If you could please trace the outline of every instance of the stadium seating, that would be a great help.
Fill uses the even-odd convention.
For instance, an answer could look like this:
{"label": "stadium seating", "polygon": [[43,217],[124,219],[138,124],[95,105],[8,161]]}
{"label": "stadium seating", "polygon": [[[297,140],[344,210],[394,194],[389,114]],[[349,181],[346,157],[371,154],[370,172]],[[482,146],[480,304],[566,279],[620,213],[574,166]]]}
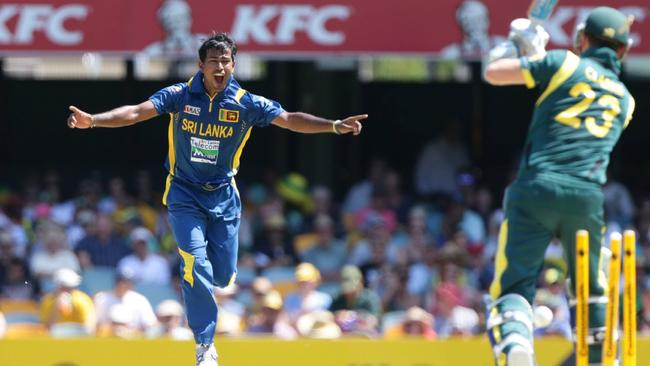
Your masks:
{"label": "stadium seating", "polygon": [[90,296],[94,296],[97,292],[109,290],[114,288],[116,272],[114,268],[106,267],[93,267],[85,270],[82,274],[82,282],[79,288]]}
{"label": "stadium seating", "polygon": [[50,326],[50,336],[53,338],[78,338],[87,337],[91,335],[87,329],[83,324],[77,323],[60,323]]}
{"label": "stadium seating", "polygon": [[151,284],[138,284],[135,286],[135,290],[147,298],[151,304],[154,310],[158,304],[165,300],[171,299],[179,301],[179,297],[175,290],[169,285]]}
{"label": "stadium seating", "polygon": [[393,312],[388,312],[383,315],[381,319],[381,330],[384,331],[394,326],[402,321],[404,317],[406,312],[404,311],[391,311]]}

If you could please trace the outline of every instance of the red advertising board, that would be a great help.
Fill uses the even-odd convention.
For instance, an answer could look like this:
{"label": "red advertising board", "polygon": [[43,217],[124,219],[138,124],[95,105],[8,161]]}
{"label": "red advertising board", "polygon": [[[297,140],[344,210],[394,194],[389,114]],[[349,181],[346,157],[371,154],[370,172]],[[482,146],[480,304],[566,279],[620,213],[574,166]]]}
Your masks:
{"label": "red advertising board", "polygon": [[[389,1],[353,0],[112,0],[10,0],[0,3],[0,54],[15,54],[53,52],[57,53],[95,51],[130,54],[143,52],[154,56],[183,54],[193,56],[199,40],[214,31],[227,31],[234,37],[242,51],[292,56],[319,53],[382,54],[417,54],[474,57],[507,35],[508,25],[513,18],[525,16],[529,1],[475,0],[411,0]],[[545,25],[551,36],[550,48],[570,47],[574,26],[595,6],[611,5],[636,18],[632,31],[636,44],[631,54],[650,54],[650,0],[561,0]]]}

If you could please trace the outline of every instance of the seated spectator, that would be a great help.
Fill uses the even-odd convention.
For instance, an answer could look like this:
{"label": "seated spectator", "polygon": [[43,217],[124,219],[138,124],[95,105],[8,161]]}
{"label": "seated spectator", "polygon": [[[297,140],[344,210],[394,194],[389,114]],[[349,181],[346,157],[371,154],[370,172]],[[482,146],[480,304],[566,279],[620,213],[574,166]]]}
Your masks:
{"label": "seated spectator", "polygon": [[35,299],[39,295],[40,289],[38,283],[31,278],[25,262],[21,259],[15,256],[9,263],[4,276],[4,280],[0,281],[0,298],[12,300],[26,300]]}
{"label": "seated spectator", "polygon": [[374,188],[382,185],[386,173],[388,169],[387,163],[381,159],[373,159],[369,165],[368,177],[352,186],[347,193],[342,208],[348,230],[352,228],[348,225],[352,222],[349,218],[354,217],[358,211],[369,206]]}
{"label": "seated spectator", "polygon": [[114,232],[113,223],[109,215],[103,214],[99,214],[95,226],[88,229],[88,234],[84,239],[80,240],[76,248],[82,268],[88,268],[94,266],[105,266],[115,268],[120,260],[129,254],[131,251],[121,236]]}
{"label": "seated spectator", "polygon": [[90,297],[76,288],[81,283],[81,278],[77,273],[70,269],[65,268],[59,270],[53,275],[53,279],[56,289],[51,293],[45,295],[41,301],[40,318],[42,323],[49,328],[54,324],[67,323],[76,323],[84,325],[89,334],[94,333],[96,322],[96,315],[94,306]]}
{"label": "seated spectator", "polygon": [[274,213],[265,219],[264,223],[264,231],[261,237],[255,242],[253,250],[256,257],[256,265],[263,268],[275,266],[286,266],[295,263],[296,256],[290,239],[287,232],[287,224],[285,219],[281,213]]}
{"label": "seated spectator", "polygon": [[358,267],[347,265],[341,270],[341,292],[333,301],[330,307],[330,311],[335,312],[342,310],[348,310],[358,312],[364,312],[369,314],[378,319],[381,314],[381,302],[378,296],[373,292],[365,288],[363,282],[363,276]]}
{"label": "seated spectator", "polygon": [[298,285],[298,291],[288,294],[285,300],[284,308],[292,320],[296,319],[300,316],[304,314],[319,310],[324,310],[328,309],[332,301],[331,296],[323,292],[317,290],[320,283],[320,273],[316,267],[310,263],[305,262],[298,265],[295,272],[295,278]]}
{"label": "seated spectator", "polygon": [[312,263],[320,272],[325,281],[338,280],[340,270],[347,261],[347,253],[346,244],[342,241],[334,237],[334,222],[329,216],[321,215],[314,220],[317,237],[314,245],[301,254],[301,261]]}
{"label": "seated spectator", "polygon": [[296,329],[297,327],[299,333],[302,337],[316,339],[335,339],[340,338],[343,333],[335,321],[334,316],[331,312],[324,310],[319,310],[301,315],[297,322]]}
{"label": "seated spectator", "polygon": [[147,332],[147,337],[152,338],[166,338],[176,340],[193,340],[193,335],[190,329],[184,325],[184,315],[183,306],[178,301],[172,300],[165,300],[156,307],[155,313],[158,319],[158,324]]}
{"label": "seated spectator", "polygon": [[384,338],[389,339],[394,339],[407,337],[422,338],[429,340],[432,340],[436,338],[436,334],[433,328],[434,319],[433,315],[419,307],[415,306],[407,310],[403,320],[397,325],[384,330]]}
{"label": "seated spectator", "polygon": [[150,328],[156,325],[157,320],[150,303],[143,295],[133,290],[133,274],[127,271],[121,272],[116,275],[115,287],[110,291],[103,291],[96,294],[94,300],[97,312],[98,322],[98,328],[110,326],[111,322],[111,307],[116,304],[120,304],[124,305],[123,310],[128,318],[128,326],[141,332],[145,332]]}
{"label": "seated spectator", "polygon": [[251,292],[253,296],[252,302],[247,309],[247,316],[260,313],[263,306],[263,302],[266,294],[274,290],[273,285],[269,279],[265,277],[260,276],[255,278],[251,286]]}
{"label": "seated spectator", "polygon": [[148,248],[148,242],[153,239],[153,234],[147,229],[143,227],[138,227],[131,232],[130,239],[132,243],[133,253],[121,259],[118,263],[118,271],[134,273],[134,282],[148,284],[158,284],[165,285],[170,283],[171,278],[169,264],[165,258],[155,253],[151,253]]}
{"label": "seated spectator", "polygon": [[143,333],[141,329],[133,326],[133,315],[124,304],[116,303],[109,307],[108,318],[109,322],[100,327],[97,332],[99,337],[104,337],[126,339],[136,339],[142,337]]}
{"label": "seated spectator", "polygon": [[67,239],[65,232],[61,227],[55,224],[48,224],[41,236],[43,246],[43,250],[37,252],[32,256],[30,266],[32,274],[40,280],[50,280],[53,274],[58,270],[64,268],[70,269],[76,272],[80,272],[80,264],[75,254],[68,248]]}
{"label": "seated spectator", "polygon": [[242,320],[245,314],[245,305],[235,299],[237,293],[239,288],[236,284],[232,284],[223,288],[215,287],[214,292],[215,297],[218,307],[218,316],[216,328],[218,334],[232,336],[237,336],[241,334],[242,330]]}
{"label": "seated spectator", "polygon": [[252,314],[249,318],[249,324],[247,329],[247,333],[252,334],[271,334],[281,339],[295,339],[298,335],[295,330],[290,324],[287,315],[282,311],[283,307],[283,303],[282,296],[277,291],[273,290],[264,296],[262,303],[262,307],[259,313]]}

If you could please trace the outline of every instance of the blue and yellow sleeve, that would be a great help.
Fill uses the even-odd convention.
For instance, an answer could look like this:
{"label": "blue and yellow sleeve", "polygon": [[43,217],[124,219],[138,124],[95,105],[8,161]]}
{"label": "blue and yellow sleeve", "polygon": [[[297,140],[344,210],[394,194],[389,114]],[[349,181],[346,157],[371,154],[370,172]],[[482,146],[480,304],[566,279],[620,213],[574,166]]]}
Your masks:
{"label": "blue and yellow sleeve", "polygon": [[268,125],[278,116],[285,111],[278,102],[251,93],[247,93],[247,98],[242,99],[246,105],[248,112],[248,121],[255,126],[264,127]]}
{"label": "blue and yellow sleeve", "polygon": [[177,83],[179,84],[172,85],[162,89],[152,95],[149,99],[153,104],[158,114],[172,113],[180,111],[180,101],[187,88],[187,83]]}

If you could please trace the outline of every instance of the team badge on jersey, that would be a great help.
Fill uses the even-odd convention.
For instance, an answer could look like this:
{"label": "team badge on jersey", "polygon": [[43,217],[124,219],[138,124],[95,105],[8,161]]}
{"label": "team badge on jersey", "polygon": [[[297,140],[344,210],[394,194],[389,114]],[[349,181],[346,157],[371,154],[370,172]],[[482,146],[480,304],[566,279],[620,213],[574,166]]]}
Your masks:
{"label": "team badge on jersey", "polygon": [[200,114],[201,108],[199,107],[189,105],[185,105],[184,109],[184,113],[191,114],[191,115],[200,116]]}
{"label": "team badge on jersey", "polygon": [[226,122],[235,123],[239,121],[239,111],[224,109],[219,109],[219,113],[218,120],[222,122]]}

